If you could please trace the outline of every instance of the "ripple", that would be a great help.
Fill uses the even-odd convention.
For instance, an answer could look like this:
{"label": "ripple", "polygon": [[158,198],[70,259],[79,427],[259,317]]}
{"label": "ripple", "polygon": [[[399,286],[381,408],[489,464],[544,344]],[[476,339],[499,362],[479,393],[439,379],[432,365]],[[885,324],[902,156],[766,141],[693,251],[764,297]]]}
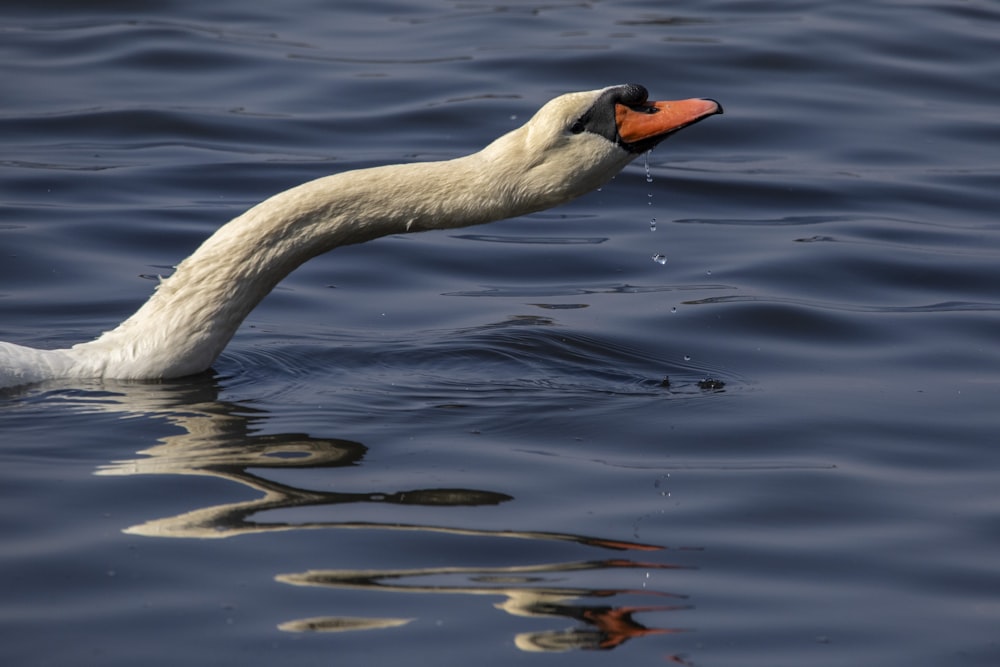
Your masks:
{"label": "ripple", "polygon": [[686,305],[700,305],[755,302],[788,304],[823,310],[862,313],[924,313],[947,312],[989,312],[1000,311],[1000,303],[986,303],[954,301],[910,306],[867,305],[844,303],[833,303],[773,296],[726,295],[682,302]]}
{"label": "ripple", "polygon": [[548,285],[540,287],[487,286],[479,290],[470,290],[444,293],[444,296],[479,297],[514,297],[518,298],[549,297],[606,294],[646,294],[667,292],[705,291],[734,289],[730,286],[718,284],[649,285],[610,284],[592,286],[570,285]]}
{"label": "ripple", "polygon": [[524,244],[563,245],[576,245],[585,244],[594,245],[603,243],[607,241],[607,237],[554,237],[532,236],[495,235],[483,234],[462,234],[453,236],[453,238],[491,243]]}
{"label": "ripple", "polygon": [[468,56],[450,56],[430,58],[407,58],[403,59],[385,58],[363,58],[304,53],[292,53],[289,58],[334,63],[382,65],[418,65],[441,64],[469,61],[473,59]]}
{"label": "ripple", "polygon": [[556,404],[581,398],[610,397],[689,398],[739,390],[747,381],[730,371],[698,361],[663,358],[613,340],[606,340],[559,327],[544,317],[517,317],[505,322],[462,330],[422,332],[406,339],[373,340],[339,334],[320,348],[318,341],[272,343],[252,347],[236,344],[226,351],[216,367],[228,386],[239,394],[247,390],[269,401],[288,401],[304,392],[316,392],[314,385],[324,377],[333,379],[352,378],[349,386],[336,390],[339,411],[359,410],[368,413],[375,407],[420,410],[430,407],[483,407],[522,404],[528,409],[540,396]]}

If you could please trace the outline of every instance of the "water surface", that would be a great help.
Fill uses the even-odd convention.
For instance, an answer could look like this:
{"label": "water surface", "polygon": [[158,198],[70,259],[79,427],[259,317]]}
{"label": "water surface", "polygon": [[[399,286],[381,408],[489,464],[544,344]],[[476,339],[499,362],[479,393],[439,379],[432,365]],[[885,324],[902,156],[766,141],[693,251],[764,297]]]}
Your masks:
{"label": "water surface", "polygon": [[0,397],[1,659],[10,665],[346,664],[520,665],[994,665],[1000,663],[997,407],[1000,402],[1000,225],[997,218],[1000,5],[994,2],[509,2],[292,2],[273,8],[234,3],[39,3],[0,12],[3,156],[0,160],[0,339],[44,347],[69,346],[114,326],[146,299],[154,284],[219,225],[274,192],[337,170],[462,156],[521,123],[553,95],[636,80],[658,98],[719,98],[727,113],[681,132],[649,156],[650,183],[641,158],[601,191],[551,211],[474,228],[392,237],[332,252],[301,267],[255,310],[209,376],[159,384],[86,382],[25,387]]}

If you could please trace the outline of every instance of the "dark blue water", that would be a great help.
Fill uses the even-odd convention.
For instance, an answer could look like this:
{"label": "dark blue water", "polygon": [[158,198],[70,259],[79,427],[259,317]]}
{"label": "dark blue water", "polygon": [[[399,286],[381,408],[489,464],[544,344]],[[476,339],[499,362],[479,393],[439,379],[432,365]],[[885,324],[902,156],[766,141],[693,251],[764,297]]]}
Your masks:
{"label": "dark blue water", "polygon": [[69,346],[116,325],[148,296],[156,282],[218,226],[274,192],[327,173],[379,164],[453,157],[477,150],[558,93],[636,80],[658,100],[710,95],[727,111],[671,139],[650,155],[650,184],[641,158],[607,187],[560,209],[477,228],[387,238],[317,258],[293,274],[251,315],[210,376],[161,384],[94,382],[29,387],[0,396],[0,661],[6,665],[636,665],[1000,665],[1000,450],[1000,211],[998,2],[957,2],[382,2],[163,2],[40,2],[0,11],[0,340],[45,347]]}

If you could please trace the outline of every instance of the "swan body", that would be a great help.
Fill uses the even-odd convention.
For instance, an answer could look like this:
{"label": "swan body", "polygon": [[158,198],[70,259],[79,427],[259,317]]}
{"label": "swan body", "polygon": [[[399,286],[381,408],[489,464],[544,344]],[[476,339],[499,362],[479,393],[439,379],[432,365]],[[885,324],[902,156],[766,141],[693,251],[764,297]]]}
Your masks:
{"label": "swan body", "polygon": [[392,234],[474,225],[554,207],[601,186],[639,155],[678,130],[722,110],[715,101],[697,99],[668,102],[650,102],[643,86],[631,84],[563,95],[545,104],[525,125],[502,136],[477,153],[446,161],[382,166],[325,176],[272,196],[221,227],[159,284],[151,298],[123,323],[94,340],[59,350],[40,350],[0,341],[0,387],[60,378],[103,378],[149,380],[183,377],[208,370],[250,311],[291,271],[310,258],[334,248]]}

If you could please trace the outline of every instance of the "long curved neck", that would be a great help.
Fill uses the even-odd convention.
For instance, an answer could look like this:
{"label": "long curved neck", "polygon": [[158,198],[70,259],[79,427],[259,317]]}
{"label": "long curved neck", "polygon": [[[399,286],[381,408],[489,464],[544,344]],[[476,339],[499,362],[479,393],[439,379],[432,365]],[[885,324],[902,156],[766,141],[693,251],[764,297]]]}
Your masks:
{"label": "long curved neck", "polygon": [[153,296],[131,317],[94,341],[78,345],[67,351],[93,374],[124,379],[178,377],[203,371],[213,363],[251,310],[291,271],[310,258],[334,248],[391,234],[478,224],[546,208],[579,194],[525,192],[525,173],[532,166],[507,163],[499,170],[490,147],[479,153],[449,161],[385,166],[324,177],[273,196],[223,226],[177,267],[173,275],[161,282]]}

